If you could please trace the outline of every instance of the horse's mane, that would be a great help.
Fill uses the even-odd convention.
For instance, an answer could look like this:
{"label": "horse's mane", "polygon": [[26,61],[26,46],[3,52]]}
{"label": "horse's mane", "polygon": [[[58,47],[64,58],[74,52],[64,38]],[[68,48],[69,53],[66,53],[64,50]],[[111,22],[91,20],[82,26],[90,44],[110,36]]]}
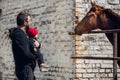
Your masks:
{"label": "horse's mane", "polygon": [[119,15],[111,10],[112,9],[105,9],[103,12],[106,14],[107,18],[112,19],[112,21],[116,21],[118,24],[120,21],[120,15]]}

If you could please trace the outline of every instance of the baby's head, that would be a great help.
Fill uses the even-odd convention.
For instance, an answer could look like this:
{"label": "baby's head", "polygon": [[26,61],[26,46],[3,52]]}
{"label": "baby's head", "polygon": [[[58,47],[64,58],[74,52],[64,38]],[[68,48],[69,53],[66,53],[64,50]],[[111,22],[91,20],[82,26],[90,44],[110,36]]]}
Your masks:
{"label": "baby's head", "polygon": [[37,37],[38,33],[38,30],[36,28],[30,27],[27,32],[27,35],[30,37]]}

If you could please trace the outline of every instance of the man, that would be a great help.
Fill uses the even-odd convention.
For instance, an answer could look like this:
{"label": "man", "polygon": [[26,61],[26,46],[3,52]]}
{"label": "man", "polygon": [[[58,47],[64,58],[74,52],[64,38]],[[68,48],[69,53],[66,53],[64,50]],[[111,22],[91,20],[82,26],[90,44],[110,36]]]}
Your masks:
{"label": "man", "polygon": [[[12,41],[12,49],[15,62],[15,69],[16,75],[18,79],[19,80],[35,80],[34,74],[35,62],[36,59],[39,58],[39,54],[34,55],[30,50],[29,40],[26,34],[27,28],[28,30],[30,23],[31,25],[31,21],[30,21],[31,19],[29,14],[24,11],[22,12],[21,12],[18,14],[16,19],[17,23],[17,28],[13,28],[8,31],[10,31],[10,35],[9,35]],[[37,48],[39,45],[39,43],[35,41],[35,43],[34,43]]]}

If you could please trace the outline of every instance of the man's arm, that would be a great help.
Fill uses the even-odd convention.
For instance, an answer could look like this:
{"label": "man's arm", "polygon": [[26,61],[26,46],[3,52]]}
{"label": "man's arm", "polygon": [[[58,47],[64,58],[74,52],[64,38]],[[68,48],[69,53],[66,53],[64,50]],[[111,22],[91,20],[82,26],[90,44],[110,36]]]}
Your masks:
{"label": "man's arm", "polygon": [[31,52],[29,47],[29,43],[25,35],[20,33],[16,35],[16,40],[15,38],[16,43],[21,51],[22,53],[21,54],[26,58],[29,60],[35,60],[36,58],[36,56],[31,53],[33,52]]}

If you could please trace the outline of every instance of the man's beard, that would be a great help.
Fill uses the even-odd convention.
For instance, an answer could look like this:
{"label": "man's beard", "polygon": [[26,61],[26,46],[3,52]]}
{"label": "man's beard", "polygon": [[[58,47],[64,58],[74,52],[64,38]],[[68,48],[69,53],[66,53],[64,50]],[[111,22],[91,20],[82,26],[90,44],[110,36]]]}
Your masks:
{"label": "man's beard", "polygon": [[29,25],[28,24],[25,28],[26,33],[29,29]]}

